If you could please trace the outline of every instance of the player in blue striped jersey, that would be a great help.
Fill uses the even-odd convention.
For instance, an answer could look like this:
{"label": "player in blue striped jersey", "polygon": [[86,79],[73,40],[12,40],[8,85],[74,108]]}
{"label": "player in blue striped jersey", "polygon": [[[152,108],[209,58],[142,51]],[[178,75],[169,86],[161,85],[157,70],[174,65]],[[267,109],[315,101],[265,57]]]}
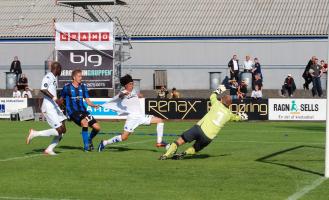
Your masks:
{"label": "player in blue striped jersey", "polygon": [[[65,85],[61,92],[61,101],[65,101],[66,109],[66,113],[68,117],[78,125],[82,127],[82,133],[81,131],[83,142],[85,152],[86,151],[90,151],[94,149],[92,141],[95,136],[97,135],[100,130],[100,126],[97,122],[95,118],[88,112],[84,104],[83,100],[85,100],[86,104],[97,109],[99,106],[92,103],[89,98],[88,88],[87,88],[86,84],[82,83],[82,71],[79,69],[77,69],[72,72],[72,82]],[[89,136],[88,132],[88,127],[93,128]]]}

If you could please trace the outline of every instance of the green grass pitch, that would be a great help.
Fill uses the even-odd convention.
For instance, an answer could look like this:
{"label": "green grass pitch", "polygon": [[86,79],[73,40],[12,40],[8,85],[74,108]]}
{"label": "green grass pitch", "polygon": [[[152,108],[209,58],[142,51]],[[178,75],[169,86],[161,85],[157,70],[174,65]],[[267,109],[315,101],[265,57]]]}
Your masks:
{"label": "green grass pitch", "polygon": [[[82,140],[79,133],[80,128],[72,123],[67,123],[67,133],[56,150],[59,154],[53,157],[42,155],[42,151],[49,143],[51,138],[35,138],[29,146],[24,143],[30,126],[38,130],[49,128],[45,122],[18,122],[0,121],[0,199],[141,199],[145,200],[164,199],[180,199],[261,200],[273,200],[286,199],[292,195],[301,191],[323,176],[324,168],[324,156],[325,124],[318,122],[244,122],[227,124],[216,139],[193,159],[159,161],[159,157],[165,150],[154,147],[157,137],[138,133],[155,133],[155,126],[142,126],[136,129],[136,134],[131,136],[128,141],[108,147],[102,153],[94,152],[85,153],[81,151]],[[329,181],[325,180],[318,186],[300,197],[304,200],[322,200],[329,199]],[[95,138],[94,145],[97,146],[100,140],[112,137],[108,132],[121,132],[124,122],[100,122],[104,133],[99,135]],[[196,122],[190,121],[171,121],[165,123],[165,134],[179,134],[192,126]],[[177,137],[167,135],[164,140],[171,142]],[[180,148],[182,152],[187,145]]]}

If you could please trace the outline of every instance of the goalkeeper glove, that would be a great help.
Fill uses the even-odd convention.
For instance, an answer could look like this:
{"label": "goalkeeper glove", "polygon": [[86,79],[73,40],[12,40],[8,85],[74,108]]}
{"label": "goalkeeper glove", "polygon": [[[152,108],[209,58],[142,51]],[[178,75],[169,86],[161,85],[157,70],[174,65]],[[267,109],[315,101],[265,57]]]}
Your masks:
{"label": "goalkeeper glove", "polygon": [[248,120],[248,115],[247,114],[243,112],[244,113],[239,112],[238,114],[240,117],[242,121],[244,121]]}
{"label": "goalkeeper glove", "polygon": [[226,87],[223,85],[219,85],[218,87],[214,92],[218,94],[221,94],[225,92],[226,91]]}

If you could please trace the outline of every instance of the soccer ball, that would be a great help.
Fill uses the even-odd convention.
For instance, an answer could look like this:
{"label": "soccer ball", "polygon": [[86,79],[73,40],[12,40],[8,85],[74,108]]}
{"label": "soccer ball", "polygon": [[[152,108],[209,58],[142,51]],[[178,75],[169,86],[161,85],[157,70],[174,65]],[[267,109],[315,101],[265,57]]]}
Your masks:
{"label": "soccer ball", "polygon": [[169,142],[165,147],[166,150],[168,150],[171,144]]}

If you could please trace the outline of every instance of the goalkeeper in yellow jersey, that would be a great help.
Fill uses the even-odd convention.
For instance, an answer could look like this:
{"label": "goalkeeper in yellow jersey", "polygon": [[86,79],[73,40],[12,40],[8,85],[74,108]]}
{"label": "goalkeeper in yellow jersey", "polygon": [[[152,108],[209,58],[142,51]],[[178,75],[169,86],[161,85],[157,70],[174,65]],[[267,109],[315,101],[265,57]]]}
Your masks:
{"label": "goalkeeper in yellow jersey", "polygon": [[[210,144],[220,131],[223,126],[229,121],[236,121],[247,120],[248,116],[244,113],[233,114],[229,108],[232,102],[231,98],[228,94],[223,96],[220,101],[217,99],[217,95],[222,93],[226,90],[224,86],[220,85],[217,90],[213,92],[210,97],[211,104],[211,108],[207,114],[195,125],[191,128],[183,133],[174,143],[171,143],[166,153],[162,155],[159,159],[161,160],[165,160],[169,158],[178,159],[182,159],[186,155],[193,155],[195,154]],[[178,147],[186,143],[194,142],[195,141],[192,147],[190,147],[180,154],[176,154]]]}

